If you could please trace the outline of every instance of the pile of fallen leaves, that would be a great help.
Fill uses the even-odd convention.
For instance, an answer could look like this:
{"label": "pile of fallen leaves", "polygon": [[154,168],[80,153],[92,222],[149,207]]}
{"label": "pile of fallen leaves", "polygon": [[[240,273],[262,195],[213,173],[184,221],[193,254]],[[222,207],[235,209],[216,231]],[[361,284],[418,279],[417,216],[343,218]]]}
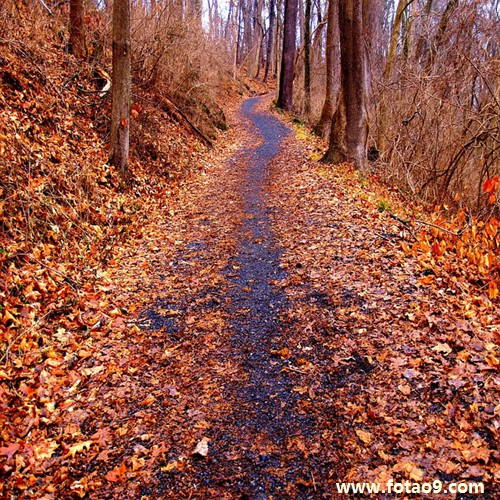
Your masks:
{"label": "pile of fallen leaves", "polygon": [[[222,312],[207,309],[206,316],[198,316],[204,303],[217,300],[204,294],[207,284],[215,288],[222,260],[209,267],[204,259],[196,259],[196,267],[186,261],[188,255],[203,253],[190,238],[210,238],[217,255],[230,255],[224,235],[230,238],[234,230],[218,212],[224,213],[231,208],[237,187],[237,177],[226,193],[228,200],[224,203],[213,197],[208,197],[209,209],[218,224],[210,227],[200,211],[208,186],[220,187],[220,179],[210,171],[218,172],[222,163],[206,153],[201,167],[174,187],[164,187],[171,192],[158,200],[166,205],[161,209],[151,199],[147,199],[149,210],[139,240],[129,239],[117,245],[107,266],[97,266],[98,278],[78,291],[79,301],[54,323],[50,344],[21,353],[15,349],[3,374],[2,412],[3,444],[0,448],[5,484],[0,484],[7,491],[19,494],[52,497],[82,497],[112,491],[127,495],[147,494],[148,487],[189,466],[187,455],[203,456],[208,444],[203,438],[207,425],[202,402],[214,398],[214,389],[202,378],[208,367],[225,376],[228,365],[219,366],[211,360],[223,325]],[[185,323],[191,334],[185,336],[173,325],[171,336],[156,324]],[[179,433],[179,425],[193,425],[191,434]],[[219,156],[228,157],[231,152],[218,144]],[[177,451],[187,443],[188,453]],[[186,295],[197,297],[187,304]],[[154,311],[145,315],[144,310],[154,307]],[[210,349],[200,352],[201,345]]]}

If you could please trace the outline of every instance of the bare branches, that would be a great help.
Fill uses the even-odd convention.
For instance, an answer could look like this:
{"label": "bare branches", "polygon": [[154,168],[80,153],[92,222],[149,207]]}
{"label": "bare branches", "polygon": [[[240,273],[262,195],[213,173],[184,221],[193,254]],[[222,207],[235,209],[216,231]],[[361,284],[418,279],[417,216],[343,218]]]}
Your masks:
{"label": "bare branches", "polygon": [[39,2],[44,8],[50,16],[54,16],[54,14],[53,12],[47,5],[44,1],[45,0],[38,0]]}

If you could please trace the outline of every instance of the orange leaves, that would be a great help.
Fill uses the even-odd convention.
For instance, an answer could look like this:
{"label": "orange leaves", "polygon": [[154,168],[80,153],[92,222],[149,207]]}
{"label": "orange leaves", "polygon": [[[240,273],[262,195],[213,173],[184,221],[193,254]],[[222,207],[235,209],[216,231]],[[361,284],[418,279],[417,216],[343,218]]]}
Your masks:
{"label": "orange leaves", "polygon": [[124,462],[122,462],[120,466],[113,469],[107,473],[105,477],[108,481],[113,482],[123,482],[125,478],[125,476],[127,472],[127,468]]}
{"label": "orange leaves", "polygon": [[151,395],[150,395],[139,403],[140,405],[147,406],[151,405],[152,403],[156,401],[156,400],[155,396]]}
{"label": "orange leaves", "polygon": [[11,460],[14,454],[18,451],[20,447],[20,443],[13,443],[4,447],[0,447],[0,456],[8,457],[7,458],[7,460]]}
{"label": "orange leaves", "polygon": [[489,195],[489,203],[491,204],[495,203],[496,199],[496,194],[495,194],[500,186],[500,181],[498,176],[494,176],[494,177],[487,179],[484,183],[483,187],[483,191]]}
{"label": "orange leaves", "polygon": [[59,447],[59,445],[56,441],[52,440],[43,439],[32,445],[35,458],[38,460],[50,459],[54,454]]}
{"label": "orange leaves", "polygon": [[439,241],[439,243],[437,239],[433,242],[431,249],[431,252],[433,256],[439,257],[444,255],[446,251],[447,246],[447,242],[443,240]]}
{"label": "orange leaves", "polygon": [[490,179],[486,179],[483,186],[483,191],[486,193],[491,194],[495,192],[498,188],[499,184],[498,176],[495,176]]}
{"label": "orange leaves", "polygon": [[488,292],[489,298],[493,300],[498,298],[499,296],[499,288],[498,281],[491,281],[489,284],[488,288]]}
{"label": "orange leaves", "polygon": [[369,445],[370,445],[372,441],[372,437],[371,433],[358,429],[355,432],[358,437],[364,444]]}
{"label": "orange leaves", "polygon": [[137,118],[139,115],[142,109],[140,105],[136,103],[136,104],[133,105],[131,111],[131,115],[135,118]]}
{"label": "orange leaves", "polygon": [[[418,224],[423,229],[415,235],[416,239],[411,247],[407,242],[401,242],[401,249],[408,255],[417,256],[423,270],[435,269],[436,263],[448,270],[453,268],[455,274],[459,273],[468,281],[485,282],[486,286],[482,287],[481,294],[493,301],[499,298],[499,285],[500,259],[498,250],[500,246],[500,220],[492,218],[485,222],[471,218],[467,218],[464,211],[460,211],[456,216],[450,216],[450,220],[444,220],[439,215],[435,221]],[[417,278],[421,284],[429,286],[435,282],[435,277],[430,274],[426,274]],[[498,189],[499,185],[494,177],[487,186],[488,190]]]}
{"label": "orange leaves", "polygon": [[89,440],[90,441],[83,441],[71,446],[66,456],[67,457],[71,456],[73,459],[77,453],[81,453],[85,450],[89,450],[92,444],[94,444],[93,441]]}

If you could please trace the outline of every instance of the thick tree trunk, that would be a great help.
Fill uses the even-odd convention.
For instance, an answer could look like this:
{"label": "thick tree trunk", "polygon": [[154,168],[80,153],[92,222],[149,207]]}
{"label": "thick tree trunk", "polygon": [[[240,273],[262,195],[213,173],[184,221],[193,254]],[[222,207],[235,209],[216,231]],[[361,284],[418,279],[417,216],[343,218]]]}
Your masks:
{"label": "thick tree trunk", "polygon": [[328,6],[327,20],[326,49],[326,90],[325,99],[320,119],[315,129],[315,133],[322,137],[326,137],[329,130],[330,130],[335,109],[335,98],[334,94],[335,80],[334,70],[335,66],[337,39],[336,32],[337,34],[338,19],[337,4],[338,0],[330,0]]}
{"label": "thick tree trunk", "polygon": [[332,117],[330,137],[329,147],[322,161],[326,163],[332,163],[337,164],[345,162],[347,159],[346,144],[346,115],[345,100],[343,95],[343,91],[341,88],[339,96],[339,103]]}
{"label": "thick tree trunk", "polygon": [[84,59],[86,55],[85,33],[84,28],[84,19],[83,0],[70,0],[70,36],[69,43],[71,52],[79,59]]}
{"label": "thick tree trunk", "polygon": [[341,48],[341,90],[339,106],[343,107],[345,111],[345,124],[340,125],[343,133],[338,132],[339,120],[338,116],[334,116],[329,147],[324,159],[326,161],[330,161],[334,158],[338,157],[354,163],[356,167],[363,168],[366,163],[368,128],[368,120],[367,105],[370,82],[370,73],[368,53],[367,49],[370,45],[371,28],[370,24],[372,4],[372,0],[341,0],[339,7],[340,44]]}
{"label": "thick tree trunk", "polygon": [[131,67],[130,34],[130,0],[115,0],[113,7],[113,54],[112,97],[111,133],[110,154],[110,162],[117,168],[124,178],[128,176],[129,142],[129,110],[131,83],[130,75]]}
{"label": "thick tree trunk", "polygon": [[288,111],[292,109],[293,99],[293,88],[296,42],[296,32],[297,14],[298,0],[285,0],[285,11],[284,26],[283,43],[282,60],[280,78],[279,92],[277,106]]}

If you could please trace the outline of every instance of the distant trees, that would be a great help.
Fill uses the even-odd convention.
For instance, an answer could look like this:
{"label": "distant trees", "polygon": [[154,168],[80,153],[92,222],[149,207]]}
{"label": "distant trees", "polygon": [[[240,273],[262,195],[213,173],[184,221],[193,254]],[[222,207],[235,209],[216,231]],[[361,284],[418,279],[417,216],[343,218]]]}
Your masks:
{"label": "distant trees", "polygon": [[130,22],[130,0],[114,0],[113,9],[113,39],[112,44],[113,48],[112,95],[110,162],[118,169],[122,176],[126,178],[128,174],[129,148],[130,125],[129,120],[130,103],[131,69]]}
{"label": "distant trees", "polygon": [[311,111],[311,20],[312,0],[305,0],[304,29],[304,81],[305,103],[305,107],[304,111],[306,115],[309,115]]}
{"label": "distant trees", "polygon": [[263,81],[267,82],[271,65],[271,58],[273,50],[273,46],[275,42],[275,35],[274,37],[275,29],[275,19],[276,15],[275,10],[276,4],[275,0],[270,0],[269,5],[269,25],[267,35],[268,39],[267,44],[266,57],[265,68],[265,72]]}
{"label": "distant trees", "polygon": [[[221,0],[137,0],[132,3],[134,85],[139,89],[154,88],[159,97],[166,96],[196,124],[224,123],[223,114],[216,104],[219,82],[228,77],[238,80],[243,75],[268,82],[278,79],[277,105],[290,111],[330,141],[324,160],[333,163],[348,160],[365,169],[376,160],[378,175],[422,200],[447,200],[447,205],[466,204],[479,211],[485,207],[482,187],[487,179],[500,174],[500,122],[499,118],[500,84],[500,1],[446,0],[249,0],[228,0],[227,11],[220,8]],[[24,0],[49,15],[69,15],[69,49],[79,60],[88,57],[104,66],[109,62],[111,0],[69,0],[65,2],[52,2],[49,11],[40,0]],[[130,84],[129,67],[130,46],[116,38],[113,43],[113,99],[110,159],[122,172],[126,171],[128,153]],[[247,79],[241,86],[254,86]],[[114,37],[119,25],[113,22]],[[95,46],[102,47],[97,58]],[[124,2],[117,0],[115,8]]]}
{"label": "distant trees", "polygon": [[320,118],[315,129],[316,134],[325,137],[330,129],[335,109],[335,97],[334,93],[335,83],[335,65],[338,51],[337,47],[338,29],[338,0],[329,0],[328,5],[327,20],[325,64],[326,82],[325,97]]}

